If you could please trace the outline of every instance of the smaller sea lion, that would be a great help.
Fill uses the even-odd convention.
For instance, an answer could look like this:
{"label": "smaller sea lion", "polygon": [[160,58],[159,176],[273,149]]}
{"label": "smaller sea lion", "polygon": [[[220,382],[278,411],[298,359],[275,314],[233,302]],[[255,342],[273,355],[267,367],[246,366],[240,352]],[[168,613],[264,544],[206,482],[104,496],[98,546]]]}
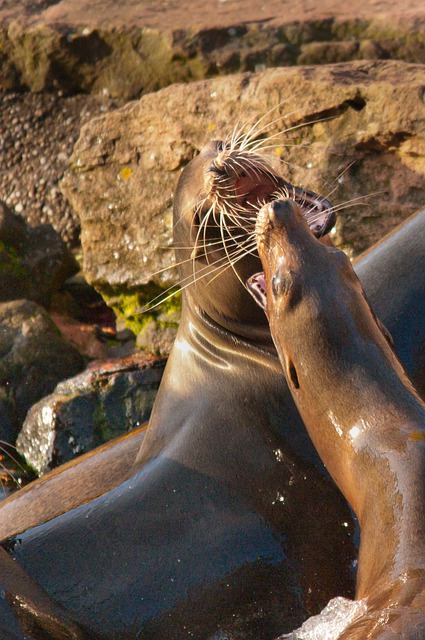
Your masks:
{"label": "smaller sea lion", "polygon": [[356,599],[365,599],[368,611],[347,627],[339,640],[389,640],[395,638],[418,640],[425,636],[425,406],[407,377],[365,296],[360,283],[347,257],[338,249],[325,246],[315,239],[297,205],[285,199],[265,205],[259,214],[256,228],[258,249],[265,272],[251,276],[248,287],[265,310],[289,388],[315,446],[324,463],[357,515],[361,530],[356,589]]}

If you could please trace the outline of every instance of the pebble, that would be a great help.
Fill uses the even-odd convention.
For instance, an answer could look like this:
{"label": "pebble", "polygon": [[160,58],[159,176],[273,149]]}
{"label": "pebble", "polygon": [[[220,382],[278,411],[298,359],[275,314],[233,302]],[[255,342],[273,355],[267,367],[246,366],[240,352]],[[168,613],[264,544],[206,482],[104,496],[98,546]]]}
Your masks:
{"label": "pebble", "polygon": [[69,159],[82,126],[94,117],[124,104],[126,100],[115,100],[102,96],[85,95],[65,96],[60,93],[48,94],[14,93],[0,90],[0,146],[2,158],[2,165],[0,173],[0,199],[4,200],[32,226],[51,223],[70,247],[76,249],[79,245],[79,220],[61,193],[59,184],[68,166]]}

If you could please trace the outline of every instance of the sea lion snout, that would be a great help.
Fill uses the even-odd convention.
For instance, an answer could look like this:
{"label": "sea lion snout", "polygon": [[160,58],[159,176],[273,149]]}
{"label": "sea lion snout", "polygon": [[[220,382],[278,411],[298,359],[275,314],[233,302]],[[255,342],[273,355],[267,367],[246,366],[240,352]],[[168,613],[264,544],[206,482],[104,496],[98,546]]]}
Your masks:
{"label": "sea lion snout", "polygon": [[320,238],[327,234],[331,230],[335,224],[336,219],[335,212],[329,207],[325,207],[324,202],[317,199],[311,201],[307,216],[302,214],[299,204],[291,199],[278,199],[271,203],[273,206],[269,213],[270,220],[284,227],[288,227],[288,225],[300,225],[299,219],[302,218],[304,227],[306,227],[306,222],[308,222],[308,227],[315,237]]}
{"label": "sea lion snout", "polygon": [[265,251],[269,244],[270,236],[276,234],[280,237],[279,245],[282,250],[283,245],[290,241],[294,233],[307,232],[310,236],[310,229],[305,217],[302,213],[297,203],[290,199],[279,199],[266,204],[260,209],[257,219],[255,231],[257,238],[257,246],[261,256],[261,251]]}
{"label": "sea lion snout", "polygon": [[311,237],[309,227],[297,203],[290,199],[281,199],[265,204],[260,210],[256,224],[257,247],[265,272],[254,273],[247,281],[247,288],[258,304],[266,311],[267,305],[267,282],[269,282],[271,294],[274,299],[283,295],[288,296],[294,287],[294,283],[299,280],[290,268],[291,261],[291,237],[300,227]]}
{"label": "sea lion snout", "polygon": [[287,199],[282,199],[271,202],[268,208],[268,213],[270,221],[273,224],[285,225],[294,215],[295,210],[299,210],[299,208],[294,201]]}
{"label": "sea lion snout", "polygon": [[280,198],[264,205],[260,210],[257,218],[256,235],[263,234],[268,224],[270,232],[275,229],[286,233],[291,232],[308,231],[316,237],[320,238],[330,230],[334,224],[335,220],[335,214],[327,210],[326,211],[311,207],[310,215],[307,218],[303,213],[298,203],[290,198]]}

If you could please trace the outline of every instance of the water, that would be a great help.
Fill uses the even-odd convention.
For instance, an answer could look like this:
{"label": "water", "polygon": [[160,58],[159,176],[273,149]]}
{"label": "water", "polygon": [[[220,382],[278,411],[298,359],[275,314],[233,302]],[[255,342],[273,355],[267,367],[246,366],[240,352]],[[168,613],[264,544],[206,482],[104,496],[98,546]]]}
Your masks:
{"label": "water", "polygon": [[336,597],[330,601],[321,613],[306,620],[301,627],[291,633],[280,636],[277,640],[337,640],[340,635],[351,623],[362,615],[366,613],[367,609],[366,603],[362,600],[354,601],[340,597]]}

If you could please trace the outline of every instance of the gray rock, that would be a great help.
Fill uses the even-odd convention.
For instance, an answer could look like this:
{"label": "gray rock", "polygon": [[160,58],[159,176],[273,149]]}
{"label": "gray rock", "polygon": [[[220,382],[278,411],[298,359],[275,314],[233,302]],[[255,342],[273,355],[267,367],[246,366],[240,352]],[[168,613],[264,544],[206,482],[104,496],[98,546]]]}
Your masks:
{"label": "gray rock", "polygon": [[76,261],[57,232],[49,225],[40,225],[36,227],[26,226],[22,218],[13,214],[4,203],[0,201],[0,302],[24,298],[36,301],[45,306],[49,305],[51,295],[61,287],[66,279],[75,274],[79,268]]}
{"label": "gray rock", "polygon": [[61,185],[81,219],[85,275],[117,313],[139,336],[139,345],[166,350],[154,329],[170,331],[176,323],[176,304],[171,301],[157,312],[141,314],[137,311],[147,302],[176,283],[172,253],[172,201],[176,182],[182,168],[209,139],[224,137],[238,123],[251,123],[264,116],[261,124],[277,146],[273,152],[284,160],[286,176],[292,182],[315,190],[330,198],[339,209],[335,241],[353,254],[359,253],[425,202],[425,141],[423,130],[425,66],[392,61],[343,63],[318,67],[277,68],[254,74],[249,73],[166,88],[95,120],[84,127],[71,159],[72,169]]}
{"label": "gray rock", "polygon": [[53,390],[59,381],[74,375],[84,367],[84,360],[76,350],[65,341],[42,307],[33,302],[24,300],[0,303],[0,439],[7,442],[14,442],[21,426],[30,407]]}
{"label": "gray rock", "polygon": [[65,462],[95,447],[144,423],[149,418],[165,364],[165,359],[139,354],[128,358],[93,365],[80,375],[60,383],[51,395],[34,405],[29,412],[17,441],[17,450],[40,475]]}

